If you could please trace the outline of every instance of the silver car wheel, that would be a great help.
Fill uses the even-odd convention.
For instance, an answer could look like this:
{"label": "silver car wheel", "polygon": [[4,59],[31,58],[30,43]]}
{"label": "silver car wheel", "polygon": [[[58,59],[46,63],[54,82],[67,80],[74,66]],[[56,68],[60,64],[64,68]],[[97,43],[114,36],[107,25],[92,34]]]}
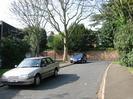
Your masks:
{"label": "silver car wheel", "polygon": [[40,85],[41,80],[39,76],[37,76],[36,75],[34,84],[36,85]]}
{"label": "silver car wheel", "polygon": [[54,71],[54,76],[57,76],[58,74],[58,70],[56,68]]}

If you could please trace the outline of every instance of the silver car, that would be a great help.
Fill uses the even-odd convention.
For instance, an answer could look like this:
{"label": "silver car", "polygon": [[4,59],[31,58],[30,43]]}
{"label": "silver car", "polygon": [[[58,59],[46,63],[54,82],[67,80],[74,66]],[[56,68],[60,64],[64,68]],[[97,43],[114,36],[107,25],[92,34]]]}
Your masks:
{"label": "silver car", "polygon": [[22,61],[18,66],[15,66],[17,67],[6,72],[2,75],[2,83],[6,85],[27,85],[32,84],[39,85],[41,81],[41,80],[45,78],[53,75],[56,76],[58,74],[59,68],[59,64],[60,63],[56,62],[49,57],[35,57],[31,58],[27,58]]}

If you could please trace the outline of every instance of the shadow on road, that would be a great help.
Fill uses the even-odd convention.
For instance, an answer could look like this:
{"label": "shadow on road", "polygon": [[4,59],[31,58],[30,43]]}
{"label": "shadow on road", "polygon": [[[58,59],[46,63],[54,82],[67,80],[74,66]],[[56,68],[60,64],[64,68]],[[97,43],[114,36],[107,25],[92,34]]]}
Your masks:
{"label": "shadow on road", "polygon": [[17,89],[11,89],[6,86],[1,88],[0,89],[0,99],[12,99],[15,95],[16,97],[17,93],[21,90]]}
{"label": "shadow on road", "polygon": [[34,89],[38,90],[41,90],[52,89],[62,86],[66,84],[72,83],[78,80],[80,77],[75,74],[61,74],[56,77],[55,78],[53,77],[48,78],[43,80],[41,85],[37,88]]}
{"label": "shadow on road", "polygon": [[83,64],[94,63],[90,61],[85,62],[87,63],[81,63]]}
{"label": "shadow on road", "polygon": [[43,90],[52,89],[62,86],[66,84],[72,83],[78,80],[80,77],[75,74],[60,74],[56,77],[50,77],[43,80],[42,79],[41,85],[37,86],[30,86],[32,85],[28,86],[16,86],[9,88],[13,90],[15,90],[13,89],[26,90]]}
{"label": "shadow on road", "polygon": [[77,63],[73,63],[76,64],[87,64],[92,63],[94,62],[88,61],[84,63],[79,62]]}
{"label": "shadow on road", "polygon": [[18,95],[19,92],[23,90],[29,90],[27,91],[34,90],[43,90],[52,89],[62,86],[66,84],[69,84],[74,82],[78,80],[80,77],[75,74],[60,74],[56,77],[51,77],[47,78],[42,81],[41,85],[37,86],[30,86],[32,85],[26,86],[14,86],[10,87],[6,86],[2,88],[0,88],[0,97],[3,99],[10,99]]}

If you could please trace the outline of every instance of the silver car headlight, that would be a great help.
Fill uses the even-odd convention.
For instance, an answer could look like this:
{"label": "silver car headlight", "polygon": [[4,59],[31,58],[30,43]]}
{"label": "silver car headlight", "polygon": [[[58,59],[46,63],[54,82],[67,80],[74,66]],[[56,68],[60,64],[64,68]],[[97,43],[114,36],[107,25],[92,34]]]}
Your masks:
{"label": "silver car headlight", "polygon": [[28,79],[32,77],[32,75],[30,74],[23,74],[22,76],[21,74],[19,78],[22,79]]}
{"label": "silver car headlight", "polygon": [[20,75],[19,78],[20,79],[28,79],[29,77],[29,75],[27,74],[22,74],[24,75]]}

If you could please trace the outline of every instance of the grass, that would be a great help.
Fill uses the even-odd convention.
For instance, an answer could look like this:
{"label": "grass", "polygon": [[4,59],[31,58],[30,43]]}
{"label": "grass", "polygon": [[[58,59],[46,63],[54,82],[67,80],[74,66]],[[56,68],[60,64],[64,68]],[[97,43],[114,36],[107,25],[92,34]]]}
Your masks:
{"label": "grass", "polygon": [[133,74],[133,67],[127,67],[128,71],[132,74]]}
{"label": "grass", "polygon": [[0,76],[5,72],[9,70],[10,69],[0,69]]}
{"label": "grass", "polygon": [[56,61],[60,63],[58,64],[61,64],[66,63],[62,61],[64,60],[57,60]]}
{"label": "grass", "polygon": [[[133,67],[129,67],[124,66],[132,75],[133,73]],[[116,60],[118,61],[114,61],[111,63],[116,64],[120,64],[120,61]],[[123,66],[122,64],[121,66]]]}
{"label": "grass", "polygon": [[114,64],[120,64],[120,61],[116,60],[116,61],[111,62]]}

